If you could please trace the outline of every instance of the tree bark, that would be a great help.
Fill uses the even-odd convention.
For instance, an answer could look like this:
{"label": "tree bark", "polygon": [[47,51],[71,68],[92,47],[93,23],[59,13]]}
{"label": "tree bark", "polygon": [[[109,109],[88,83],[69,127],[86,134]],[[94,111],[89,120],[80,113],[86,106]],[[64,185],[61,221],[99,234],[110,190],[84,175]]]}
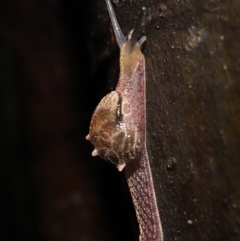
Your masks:
{"label": "tree bark", "polygon": [[[139,11],[142,6],[146,6],[148,11],[142,33],[148,37],[143,51],[146,59],[147,83],[147,144],[165,240],[240,240],[240,220],[239,216],[240,198],[240,167],[239,163],[240,153],[240,52],[239,48],[240,30],[240,1],[210,1],[206,2],[192,1],[142,1],[114,1],[116,14],[124,33],[127,34],[133,27]],[[106,8],[102,2],[98,4],[102,10],[101,15],[106,18]],[[109,20],[105,20],[104,25],[110,25]],[[115,38],[112,31],[111,33],[111,40]],[[106,42],[110,42],[109,36]],[[114,71],[113,76],[117,77]]]}

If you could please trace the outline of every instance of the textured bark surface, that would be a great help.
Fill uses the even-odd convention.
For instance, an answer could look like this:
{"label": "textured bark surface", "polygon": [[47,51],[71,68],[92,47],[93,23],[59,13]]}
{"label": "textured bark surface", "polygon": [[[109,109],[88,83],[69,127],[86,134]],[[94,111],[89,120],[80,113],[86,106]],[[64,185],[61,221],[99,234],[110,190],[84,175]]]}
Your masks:
{"label": "textured bark surface", "polygon": [[144,32],[147,37],[145,51],[147,78],[147,142],[165,240],[240,240],[240,167],[239,163],[240,153],[240,59],[240,1],[209,1],[204,3],[197,1],[153,1],[116,1],[115,7],[116,13],[125,34],[131,29],[141,6],[147,6],[148,12]]}

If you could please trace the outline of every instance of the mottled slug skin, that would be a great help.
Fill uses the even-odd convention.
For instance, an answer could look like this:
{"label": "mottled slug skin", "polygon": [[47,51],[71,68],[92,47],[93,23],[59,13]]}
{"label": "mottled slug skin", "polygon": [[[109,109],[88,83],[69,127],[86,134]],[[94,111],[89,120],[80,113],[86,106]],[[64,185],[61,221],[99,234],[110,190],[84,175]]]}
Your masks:
{"label": "mottled slug skin", "polygon": [[150,171],[149,163],[147,157],[147,152],[146,155],[143,155],[140,161],[139,166],[136,170],[135,166],[131,167],[131,164],[127,165],[125,169],[125,173],[135,209],[136,214],[139,225],[140,233],[139,241],[162,241],[163,239],[162,227],[161,226],[155,195],[152,178]]}
{"label": "mottled slug skin", "polygon": [[139,241],[163,241],[163,234],[158,210],[149,161],[147,152],[146,143],[146,93],[145,59],[140,49],[140,46],[136,44],[130,57],[126,50],[127,46],[123,45],[120,58],[120,69],[121,67],[120,78],[116,89],[123,97],[122,102],[129,106],[128,116],[123,114],[123,121],[137,127],[139,134],[140,155],[138,159],[128,163],[124,169],[127,181],[134,205],[138,222],[139,224],[140,234]]}

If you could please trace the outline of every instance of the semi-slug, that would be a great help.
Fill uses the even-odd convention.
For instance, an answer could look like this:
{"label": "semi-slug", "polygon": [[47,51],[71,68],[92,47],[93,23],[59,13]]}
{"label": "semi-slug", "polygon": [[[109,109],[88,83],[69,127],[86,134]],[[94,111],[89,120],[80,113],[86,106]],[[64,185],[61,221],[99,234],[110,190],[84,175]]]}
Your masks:
{"label": "semi-slug", "polygon": [[163,241],[163,235],[161,223],[157,205],[146,145],[146,100],[145,87],[146,83],[145,60],[140,48],[146,37],[142,36],[137,42],[137,37],[140,30],[142,19],[147,9],[143,8],[136,23],[134,30],[130,32],[126,40],[119,25],[112,6],[110,0],[106,0],[106,2],[116,39],[120,49],[120,75],[116,90],[111,92],[102,99],[96,108],[93,114],[90,126],[89,134],[87,135],[86,139],[91,141],[95,148],[91,155],[95,156],[98,155],[116,165],[119,171],[124,170],[135,209],[140,231],[139,241]]}

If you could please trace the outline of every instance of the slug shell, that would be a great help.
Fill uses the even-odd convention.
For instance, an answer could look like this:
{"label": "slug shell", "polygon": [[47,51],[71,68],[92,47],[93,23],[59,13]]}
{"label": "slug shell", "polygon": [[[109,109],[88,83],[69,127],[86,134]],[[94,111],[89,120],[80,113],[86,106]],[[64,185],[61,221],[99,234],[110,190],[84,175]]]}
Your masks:
{"label": "slug shell", "polygon": [[120,172],[124,168],[127,162],[137,158],[139,158],[140,151],[139,144],[139,134],[136,127],[132,125],[126,124],[124,121],[124,116],[122,113],[122,99],[120,94],[116,91],[112,91],[102,99],[96,108],[93,114],[89,133],[87,137],[92,143],[96,147],[92,154],[94,155],[98,155],[116,165]]}

